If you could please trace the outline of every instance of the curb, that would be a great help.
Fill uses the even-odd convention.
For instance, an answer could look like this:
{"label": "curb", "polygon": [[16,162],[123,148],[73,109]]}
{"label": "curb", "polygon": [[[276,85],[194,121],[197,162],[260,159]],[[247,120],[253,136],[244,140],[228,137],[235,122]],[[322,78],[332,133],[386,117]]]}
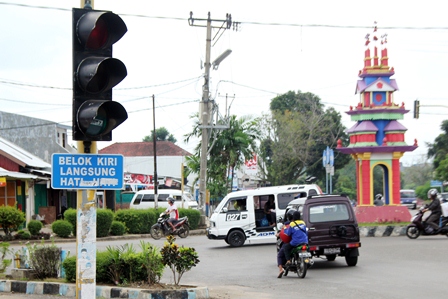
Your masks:
{"label": "curb", "polygon": [[362,237],[386,237],[405,236],[406,234],[406,226],[375,226],[371,227],[359,227],[360,235]]}
{"label": "curb", "polygon": [[[153,290],[147,289],[125,288],[105,286],[96,286],[96,297],[108,298],[130,298],[141,299],[164,298],[189,299],[204,299],[209,298],[209,293],[207,287],[188,288],[179,290]],[[72,297],[76,296],[76,284],[39,282],[6,280],[0,280],[0,292],[18,293],[40,295],[51,295],[68,296]]]}

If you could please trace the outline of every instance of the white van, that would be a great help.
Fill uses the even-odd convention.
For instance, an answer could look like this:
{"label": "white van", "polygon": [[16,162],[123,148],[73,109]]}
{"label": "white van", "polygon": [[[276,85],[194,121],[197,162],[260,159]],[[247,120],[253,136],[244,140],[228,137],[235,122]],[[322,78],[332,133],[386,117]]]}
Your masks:
{"label": "white van", "polygon": [[[130,209],[141,209],[154,208],[155,204],[154,189],[150,190],[141,190],[135,193],[130,203]],[[182,208],[182,194],[181,190],[171,189],[158,189],[158,207],[166,208],[169,206],[167,200],[168,196],[174,198],[177,208]],[[183,195],[183,207],[185,208],[198,209],[198,204],[194,198],[188,193],[184,192]]]}
{"label": "white van", "polygon": [[290,185],[260,188],[252,190],[246,190],[229,193],[220,203],[213,213],[210,218],[210,224],[206,231],[208,239],[217,240],[223,240],[231,246],[241,246],[245,243],[246,239],[251,243],[255,242],[276,242],[275,231],[277,227],[266,224],[266,215],[264,212],[264,205],[269,199],[273,199],[275,203],[275,210],[277,220],[284,215],[288,203],[297,198],[305,198],[311,195],[318,195],[323,194],[319,186],[314,184],[308,185]]}

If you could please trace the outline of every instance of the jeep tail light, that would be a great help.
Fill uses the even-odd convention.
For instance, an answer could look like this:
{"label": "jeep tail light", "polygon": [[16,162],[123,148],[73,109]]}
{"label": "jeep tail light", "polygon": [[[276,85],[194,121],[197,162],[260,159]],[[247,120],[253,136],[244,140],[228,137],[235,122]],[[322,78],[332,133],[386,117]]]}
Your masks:
{"label": "jeep tail light", "polygon": [[348,248],[355,248],[360,247],[360,243],[350,243],[345,246]]}
{"label": "jeep tail light", "polygon": [[309,250],[312,251],[317,251],[318,249],[318,247],[316,246],[313,246],[309,247]]}

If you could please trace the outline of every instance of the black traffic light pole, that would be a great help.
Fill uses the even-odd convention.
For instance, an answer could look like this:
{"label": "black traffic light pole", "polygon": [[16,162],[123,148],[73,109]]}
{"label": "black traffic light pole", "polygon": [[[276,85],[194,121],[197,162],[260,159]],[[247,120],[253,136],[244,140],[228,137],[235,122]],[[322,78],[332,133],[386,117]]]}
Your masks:
{"label": "black traffic light pole", "polygon": [[[78,154],[97,154],[97,141],[112,141],[112,130],[127,119],[127,113],[122,105],[112,100],[112,88],[124,79],[127,74],[126,66],[119,60],[112,57],[112,45],[119,40],[127,31],[126,25],[119,16],[108,11],[98,11],[92,9],[92,1],[86,0],[81,5],[84,9],[72,8],[72,42],[73,59],[72,63],[73,87],[72,122],[73,140],[77,140]],[[76,298],[95,298],[96,294],[96,221],[96,190],[90,189],[88,190],[77,190],[77,222],[76,233],[77,237],[76,290]]]}

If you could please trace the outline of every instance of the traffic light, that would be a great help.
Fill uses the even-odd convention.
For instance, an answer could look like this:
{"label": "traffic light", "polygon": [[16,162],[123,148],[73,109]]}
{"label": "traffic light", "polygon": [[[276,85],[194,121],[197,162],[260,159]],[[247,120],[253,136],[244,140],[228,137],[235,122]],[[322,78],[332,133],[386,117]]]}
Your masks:
{"label": "traffic light", "polygon": [[419,118],[419,109],[420,107],[419,100],[415,100],[414,103],[414,118],[417,119]]}
{"label": "traffic light", "polygon": [[126,67],[121,61],[112,57],[112,45],[118,41],[127,31],[126,25],[119,16],[108,11],[103,11],[73,8],[72,30],[73,58],[73,122],[72,126],[73,132],[73,140],[86,141],[112,141],[112,130],[127,119],[127,112],[121,104],[112,101],[112,88],[122,81],[127,75]]}

